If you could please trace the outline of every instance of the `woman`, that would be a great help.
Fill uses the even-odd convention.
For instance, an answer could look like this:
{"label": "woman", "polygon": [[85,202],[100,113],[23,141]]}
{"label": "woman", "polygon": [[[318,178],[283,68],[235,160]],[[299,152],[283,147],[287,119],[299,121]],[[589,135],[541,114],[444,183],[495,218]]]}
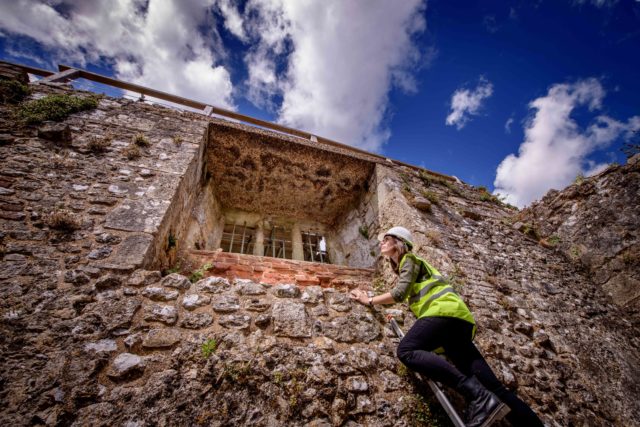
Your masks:
{"label": "woman", "polygon": [[[409,368],[436,381],[440,382],[461,392],[469,401],[467,426],[486,427],[508,414],[507,419],[515,426],[543,426],[542,422],[530,408],[498,380],[472,341],[476,328],[474,318],[461,298],[434,268],[411,252],[413,246],[411,233],[403,227],[393,227],[382,236],[381,243],[381,254],[386,257],[399,278],[397,286],[389,292],[375,297],[369,297],[365,291],[355,290],[351,292],[351,298],[365,305],[388,304],[407,301],[412,311],[418,319],[399,344],[396,355]],[[451,363],[433,352],[445,352]]]}

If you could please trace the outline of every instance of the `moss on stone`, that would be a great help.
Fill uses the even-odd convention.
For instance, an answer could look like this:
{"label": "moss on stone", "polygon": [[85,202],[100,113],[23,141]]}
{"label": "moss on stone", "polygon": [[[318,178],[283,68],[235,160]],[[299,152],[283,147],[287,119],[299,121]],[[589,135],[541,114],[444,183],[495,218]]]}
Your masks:
{"label": "moss on stone", "polygon": [[97,98],[92,96],[88,97],[81,97],[63,94],[64,95],[49,95],[39,99],[28,102],[21,106],[18,112],[18,117],[27,124],[38,124],[47,121],[61,121],[67,118],[71,114],[96,108],[98,104]]}

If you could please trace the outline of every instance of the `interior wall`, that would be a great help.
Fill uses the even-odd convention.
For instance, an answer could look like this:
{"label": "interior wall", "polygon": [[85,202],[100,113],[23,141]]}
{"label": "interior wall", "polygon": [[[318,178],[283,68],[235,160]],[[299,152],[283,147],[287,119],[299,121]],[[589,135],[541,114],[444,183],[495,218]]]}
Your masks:
{"label": "interior wall", "polygon": [[196,206],[201,205],[198,201],[202,194],[201,189],[205,180],[205,173],[204,164],[210,131],[206,130],[196,153],[193,157],[184,175],[180,178],[168,210],[158,230],[153,246],[146,256],[145,264],[152,268],[165,268],[175,264],[180,250],[187,247],[190,226],[192,222],[189,213],[193,211]]}
{"label": "interior wall", "polygon": [[378,255],[378,243],[375,235],[378,229],[378,202],[376,173],[373,173],[368,182],[367,189],[362,195],[356,207],[347,213],[335,228],[335,232],[331,234],[331,240],[333,244],[329,246],[329,252],[335,264],[339,264],[354,267],[363,267],[367,268],[373,266]]}
{"label": "interior wall", "polygon": [[202,193],[198,196],[196,204],[192,210],[189,223],[184,241],[185,249],[190,249],[213,250],[219,247],[224,221],[221,204],[216,197],[212,188],[213,183],[209,183],[203,187]]}

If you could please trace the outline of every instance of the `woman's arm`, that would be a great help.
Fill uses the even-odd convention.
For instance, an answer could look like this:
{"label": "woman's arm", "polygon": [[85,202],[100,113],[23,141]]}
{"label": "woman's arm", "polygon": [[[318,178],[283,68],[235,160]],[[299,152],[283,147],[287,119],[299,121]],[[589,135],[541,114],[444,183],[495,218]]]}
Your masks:
{"label": "woman's arm", "polygon": [[380,295],[373,297],[369,297],[366,291],[357,289],[350,292],[351,299],[355,300],[365,305],[386,304],[392,304],[396,302],[393,298],[390,292]]}

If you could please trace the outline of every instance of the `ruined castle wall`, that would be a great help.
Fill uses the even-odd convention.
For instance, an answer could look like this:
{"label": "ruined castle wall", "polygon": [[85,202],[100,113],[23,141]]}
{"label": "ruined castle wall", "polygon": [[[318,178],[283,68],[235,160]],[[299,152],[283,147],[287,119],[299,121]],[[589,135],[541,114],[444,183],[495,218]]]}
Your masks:
{"label": "ruined castle wall", "polygon": [[[442,414],[424,402],[430,394],[413,381],[394,356],[397,341],[385,323],[385,314],[392,313],[407,330],[413,319],[401,305],[371,309],[350,301],[345,291],[355,286],[370,290],[372,271],[231,254],[194,253],[199,265],[211,260],[213,268],[190,281],[185,276],[138,269],[148,260],[169,260],[168,235],[175,232],[178,248],[190,242],[184,219],[199,203],[187,190],[202,184],[199,160],[207,124],[203,117],[133,102],[103,98],[97,109],[68,118],[73,141],[64,148],[37,136],[37,128],[15,126],[9,106],[0,106],[0,201],[0,361],[0,421],[7,425],[355,425],[397,426],[443,424]],[[354,217],[343,226],[358,253],[367,254],[376,244],[377,232],[401,224],[414,232],[415,250],[448,277],[475,314],[480,329],[476,341],[501,380],[528,402],[548,425],[633,425],[640,417],[638,316],[612,304],[600,286],[556,249],[545,246],[518,230],[517,213],[489,199],[469,185],[440,180],[391,163],[376,167],[375,178]],[[71,211],[80,221],[80,230],[67,234],[55,232],[44,219],[55,206]],[[134,162],[122,156],[136,133],[144,133],[151,143]],[[88,138],[114,133],[108,152],[97,156],[88,149]],[[394,285],[392,272],[377,258],[379,293]],[[66,89],[41,86],[35,95]],[[359,232],[360,224],[368,225],[369,240]],[[179,145],[172,138],[177,134],[184,139]]]}
{"label": "ruined castle wall", "polygon": [[[545,246],[519,231],[517,213],[481,196],[481,192],[467,185],[436,180],[406,169],[386,169],[380,186],[383,195],[380,209],[382,226],[402,225],[413,231],[417,252],[448,277],[473,311],[479,326],[477,343],[500,378],[538,412],[563,425],[598,424],[628,425],[638,418],[640,407],[637,403],[639,376],[638,367],[638,317],[632,313],[624,312],[611,303],[602,289],[590,281],[590,275],[565,260],[563,253]],[[381,270],[389,285],[393,284],[388,267],[382,266]],[[424,195],[433,200],[428,209],[419,201]],[[618,187],[611,192],[627,190]]]}
{"label": "ruined castle wall", "polygon": [[542,200],[533,204],[524,211],[519,219],[523,227],[528,226],[546,240],[546,245],[564,253],[567,259],[587,269],[592,280],[606,292],[614,303],[637,310],[640,308],[640,205],[640,155],[636,155],[624,165],[614,165],[594,177],[581,178],[564,190],[548,192]]}
{"label": "ruined castle wall", "polygon": [[[5,161],[2,168],[3,201],[2,228],[12,232],[4,238],[10,254],[15,253],[15,247],[23,245],[23,254],[31,243],[54,240],[61,248],[46,255],[48,262],[56,264],[62,281],[66,275],[98,275],[99,269],[128,270],[151,261],[162,261],[170,226],[176,216],[186,214],[182,210],[189,206],[192,195],[185,187],[194,186],[200,172],[196,157],[207,123],[195,115],[129,101],[103,98],[97,109],[72,116],[65,122],[71,129],[71,142],[58,143],[37,137],[38,129],[24,128],[7,135],[2,148]],[[50,214],[60,210],[67,212],[80,223],[80,229],[69,239],[63,239],[46,225]],[[149,146],[140,148],[141,157],[130,160],[125,155],[126,149],[133,145],[132,140],[138,134],[144,136]],[[40,86],[33,97],[41,97],[48,93],[65,93],[65,87]],[[91,140],[108,140],[107,152],[98,154],[89,148]],[[11,108],[3,109],[3,125],[5,129],[11,122]],[[19,257],[21,262],[31,263],[32,259]],[[174,211],[166,213],[173,202]],[[160,242],[158,247],[153,247],[155,241]],[[68,274],[65,270],[79,270]]]}

